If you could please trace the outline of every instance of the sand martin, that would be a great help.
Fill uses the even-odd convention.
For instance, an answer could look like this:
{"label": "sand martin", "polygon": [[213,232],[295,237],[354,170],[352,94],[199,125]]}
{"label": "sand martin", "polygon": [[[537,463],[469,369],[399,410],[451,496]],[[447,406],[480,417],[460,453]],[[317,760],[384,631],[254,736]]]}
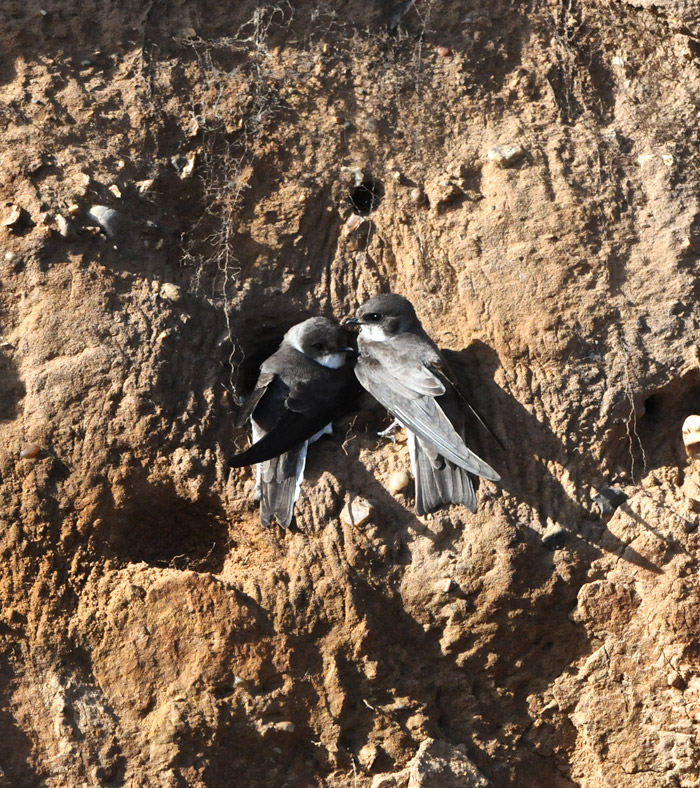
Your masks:
{"label": "sand martin", "polygon": [[324,317],[313,317],[293,326],[285,335],[278,349],[262,364],[257,384],[245,403],[239,421],[251,420],[253,443],[247,450],[230,458],[227,463],[233,468],[256,463],[256,500],[260,500],[260,516],[262,525],[267,527],[275,520],[285,529],[291,522],[303,479],[308,445],[323,435],[331,432],[331,422],[351,409],[347,394],[352,388],[352,371],[345,361],[349,350],[344,333],[336,323]]}
{"label": "sand martin", "polygon": [[345,323],[359,325],[358,347],[360,354],[354,371],[361,385],[391,413],[399,424],[407,429],[411,465],[415,480],[415,508],[417,514],[423,515],[449,503],[465,505],[472,512],[476,511],[476,498],[470,474],[494,481],[500,480],[500,475],[466,446],[464,439],[465,411],[470,410],[481,420],[455,386],[454,378],[435,344],[424,330],[411,303],[397,293],[374,296],[359,308],[355,316]]}

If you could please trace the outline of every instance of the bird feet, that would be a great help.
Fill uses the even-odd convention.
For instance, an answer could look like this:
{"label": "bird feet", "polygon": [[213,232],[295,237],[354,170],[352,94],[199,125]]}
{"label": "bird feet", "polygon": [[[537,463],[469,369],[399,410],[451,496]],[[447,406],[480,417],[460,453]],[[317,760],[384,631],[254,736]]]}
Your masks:
{"label": "bird feet", "polygon": [[394,419],[390,425],[384,430],[377,433],[378,437],[385,437],[389,436],[394,444],[396,440],[395,433],[397,429],[401,428],[402,426],[398,420]]}

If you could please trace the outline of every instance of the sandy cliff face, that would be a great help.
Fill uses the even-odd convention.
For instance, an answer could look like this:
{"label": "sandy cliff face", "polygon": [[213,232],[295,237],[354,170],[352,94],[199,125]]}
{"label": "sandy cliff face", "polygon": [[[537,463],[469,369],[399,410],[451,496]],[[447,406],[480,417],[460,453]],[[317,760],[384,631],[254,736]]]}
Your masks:
{"label": "sandy cliff face", "polygon": [[[79,2],[7,1],[0,30],[0,522],[0,786],[329,786],[653,788],[699,784],[698,557],[699,469],[684,454],[680,424],[700,407],[698,336],[699,279],[698,15],[693,3],[417,1],[389,35],[390,4],[339,3]],[[368,296],[388,288],[408,295],[506,448],[477,431],[472,445],[503,475],[502,485],[481,484],[477,515],[453,508],[420,520],[411,513],[411,495],[388,492],[390,473],[409,466],[405,440],[380,439],[381,409],[347,420],[312,450],[294,532],[263,531],[258,524],[250,469],[227,473],[224,457],[245,443],[234,398],[289,325],[310,314],[348,315]],[[345,502],[357,493],[373,503],[372,517],[360,527],[340,518]],[[604,487],[618,488],[627,500],[604,514],[594,498]]]}

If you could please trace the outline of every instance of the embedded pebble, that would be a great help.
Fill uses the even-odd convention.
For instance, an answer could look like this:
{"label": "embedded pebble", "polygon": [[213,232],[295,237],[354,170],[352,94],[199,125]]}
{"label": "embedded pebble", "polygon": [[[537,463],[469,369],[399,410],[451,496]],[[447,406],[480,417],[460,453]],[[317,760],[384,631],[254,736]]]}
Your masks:
{"label": "embedded pebble", "polygon": [[185,179],[190,178],[192,174],[195,166],[196,158],[196,152],[192,152],[187,156],[187,161],[180,173],[179,176],[181,179]]}
{"label": "embedded pebble", "polygon": [[166,300],[175,303],[180,303],[183,299],[183,293],[180,287],[172,283],[166,282],[161,285],[159,292],[160,297]]}
{"label": "embedded pebble", "polygon": [[621,505],[626,501],[628,497],[623,491],[618,488],[604,487],[591,499],[595,502],[603,515],[611,515]]}
{"label": "embedded pebble", "polygon": [[410,191],[409,196],[412,202],[418,205],[425,204],[427,200],[426,196],[422,189],[418,187],[415,187]]}
{"label": "embedded pebble", "polygon": [[353,213],[349,217],[346,221],[341,231],[341,236],[346,237],[352,233],[360,228],[364,223],[368,221],[366,218]]}
{"label": "embedded pebble", "polygon": [[61,214],[56,214],[55,220],[59,234],[67,240],[73,240],[76,236],[75,228],[70,220],[69,220]]}
{"label": "embedded pebble", "polygon": [[377,759],[379,752],[376,746],[369,744],[365,744],[360,750],[358,754],[358,760],[364,769],[368,771],[371,769]]}
{"label": "embedded pebble", "polygon": [[151,190],[154,184],[154,179],[144,179],[146,180],[136,181],[135,185],[139,193],[143,194]]}
{"label": "embedded pebble", "polygon": [[279,722],[271,723],[267,726],[267,730],[290,733],[294,732],[296,728],[295,724],[291,721],[281,721]]}
{"label": "embedded pebble", "polygon": [[20,451],[19,455],[21,459],[32,459],[38,456],[41,450],[40,446],[36,444],[27,444]]}
{"label": "embedded pebble", "polygon": [[689,459],[693,460],[700,457],[700,415],[690,415],[685,420],[682,427],[683,440]]}
{"label": "embedded pebble", "polygon": [[11,205],[9,213],[4,217],[0,223],[3,226],[13,229],[19,226],[22,216],[22,209],[17,205]]}
{"label": "embedded pebble", "polygon": [[5,259],[7,262],[11,262],[15,260],[17,256],[14,252],[10,251],[9,251],[5,253]]}
{"label": "embedded pebble", "polygon": [[487,156],[489,160],[504,168],[513,167],[523,160],[526,155],[526,151],[519,145],[515,144],[505,144],[491,148],[488,152]]}
{"label": "embedded pebble", "polygon": [[100,205],[94,205],[90,207],[87,215],[103,229],[108,237],[114,237],[119,231],[123,223],[124,218],[122,214],[115,210],[106,206]]}
{"label": "embedded pebble", "polygon": [[442,57],[446,57],[452,54],[452,50],[447,46],[439,45],[436,49],[437,54]]}
{"label": "embedded pebble", "polygon": [[351,494],[349,499],[346,503],[341,512],[340,517],[341,521],[348,525],[357,526],[361,526],[370,520],[374,512],[374,506],[363,497]]}
{"label": "embedded pebble", "polygon": [[108,187],[108,191],[112,193],[115,197],[120,198],[122,197],[122,193],[118,186],[115,184],[113,184]]}
{"label": "embedded pebble", "polygon": [[178,172],[179,177],[184,180],[192,176],[196,159],[196,153],[191,151],[188,155],[180,154],[171,157],[171,163]]}
{"label": "embedded pebble", "polygon": [[554,550],[562,548],[565,544],[567,540],[567,533],[565,529],[557,525],[553,525],[547,528],[542,537],[542,543],[544,547],[550,550]]}
{"label": "embedded pebble", "polygon": [[407,488],[410,483],[410,476],[404,471],[395,471],[390,476],[388,482],[388,489],[393,493],[397,493],[402,491]]}
{"label": "embedded pebble", "polygon": [[342,179],[347,183],[354,186],[358,186],[362,184],[364,177],[363,171],[360,168],[344,166],[340,170]]}
{"label": "embedded pebble", "polygon": [[427,195],[430,205],[439,210],[451,204],[464,197],[464,193],[457,183],[448,178],[444,178],[428,188]]}

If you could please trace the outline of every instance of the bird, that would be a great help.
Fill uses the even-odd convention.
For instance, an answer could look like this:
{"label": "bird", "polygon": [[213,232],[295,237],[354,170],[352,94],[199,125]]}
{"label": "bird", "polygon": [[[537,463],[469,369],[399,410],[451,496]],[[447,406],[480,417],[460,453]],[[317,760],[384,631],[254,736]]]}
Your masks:
{"label": "bird", "polygon": [[318,316],[300,322],[286,332],[278,349],[262,363],[255,388],[245,402],[239,418],[239,424],[251,420],[253,443],[248,449],[229,458],[228,465],[233,468],[256,464],[256,498],[260,503],[260,521],[267,528],[275,521],[286,530],[291,523],[304,474],[308,445],[324,435],[332,432],[331,422],[351,410],[352,372],[347,360],[348,354],[354,352],[347,344],[345,334],[338,324],[329,318]]}
{"label": "bird", "polygon": [[458,390],[454,377],[434,342],[425,331],[410,301],[399,294],[387,293],[372,297],[358,309],[355,316],[345,320],[344,325],[359,326],[358,347],[359,355],[354,368],[359,383],[393,415],[396,422],[407,429],[411,467],[415,480],[415,510],[418,515],[428,514],[447,504],[460,504],[475,513],[477,506],[472,475],[499,482],[500,476],[494,469],[467,447],[464,440],[466,411],[471,411],[483,425],[481,418]]}

